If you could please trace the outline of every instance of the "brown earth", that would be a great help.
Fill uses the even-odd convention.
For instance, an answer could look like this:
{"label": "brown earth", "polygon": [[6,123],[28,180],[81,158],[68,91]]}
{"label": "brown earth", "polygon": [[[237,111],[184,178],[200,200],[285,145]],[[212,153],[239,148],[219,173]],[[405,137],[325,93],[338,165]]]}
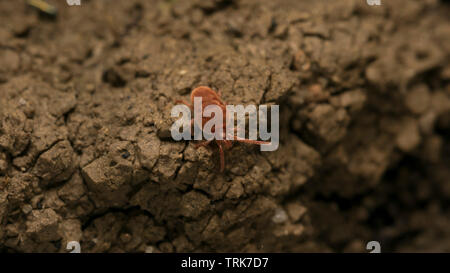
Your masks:
{"label": "brown earth", "polygon": [[[0,1],[0,252],[66,252],[67,241],[80,241],[82,252],[193,252],[197,251],[268,252],[364,252],[368,241],[379,240],[383,251],[450,251],[450,55],[450,7],[447,1],[382,0],[382,7],[368,6],[364,0],[341,1],[257,0],[128,1],[82,0],[82,5],[69,7],[64,1],[56,1],[59,12],[56,18],[44,16],[21,1]],[[221,91],[228,104],[280,104],[280,148],[274,152],[260,152],[257,146],[236,143],[226,155],[226,172],[218,172],[218,149],[194,148],[193,142],[174,142],[170,136],[170,110],[176,99],[187,99],[191,89],[204,84]]]}

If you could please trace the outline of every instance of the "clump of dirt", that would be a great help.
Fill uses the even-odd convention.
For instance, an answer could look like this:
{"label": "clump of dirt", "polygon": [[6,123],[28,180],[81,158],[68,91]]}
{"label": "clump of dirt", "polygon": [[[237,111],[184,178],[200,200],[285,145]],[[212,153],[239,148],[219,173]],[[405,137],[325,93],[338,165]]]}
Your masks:
{"label": "clump of dirt", "polygon": [[[449,5],[438,1],[383,1],[381,6],[369,6],[363,1],[234,0],[194,1],[86,1],[78,7],[55,1],[60,14],[53,20],[45,19],[23,1],[0,4],[0,94],[0,252],[66,252],[67,241],[80,241],[82,252],[247,252],[264,251],[363,252],[368,241],[380,240],[383,251],[450,251],[449,183],[450,127],[450,25],[447,17]],[[260,152],[258,147],[239,143],[226,153],[226,173],[218,172],[219,158],[217,149],[195,148],[192,142],[172,141],[170,111],[176,99],[187,99],[191,90],[202,84],[221,91],[227,104],[280,104],[280,148],[273,152]]]}

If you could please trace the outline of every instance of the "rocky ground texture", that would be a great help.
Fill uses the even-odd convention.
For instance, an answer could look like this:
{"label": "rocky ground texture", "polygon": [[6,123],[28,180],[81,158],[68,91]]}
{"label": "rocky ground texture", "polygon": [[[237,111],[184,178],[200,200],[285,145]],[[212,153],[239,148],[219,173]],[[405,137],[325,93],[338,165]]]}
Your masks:
{"label": "rocky ground texture", "polygon": [[[82,0],[82,6],[67,6],[65,1],[55,1],[59,10],[57,18],[49,18],[28,7],[24,1],[0,1],[0,252],[66,252],[67,241],[80,241],[82,252],[254,252],[263,251],[364,252],[367,241],[379,240],[383,251],[450,251],[450,29],[448,1],[428,0],[383,1],[381,6],[368,6],[364,0],[333,1],[293,0],[92,1]],[[224,100],[230,104],[280,104],[280,148],[274,152],[260,152],[257,146],[236,143],[226,154],[226,172],[218,172],[219,159],[217,149],[194,148],[194,142],[174,142],[170,135],[170,110],[176,99],[187,99],[191,90],[201,84],[222,92]]]}

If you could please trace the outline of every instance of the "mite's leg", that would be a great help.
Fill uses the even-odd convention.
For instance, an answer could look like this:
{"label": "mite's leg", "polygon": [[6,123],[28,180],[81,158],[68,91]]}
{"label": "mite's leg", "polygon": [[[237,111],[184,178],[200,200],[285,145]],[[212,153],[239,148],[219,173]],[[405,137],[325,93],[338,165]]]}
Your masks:
{"label": "mite's leg", "polygon": [[232,136],[230,137],[234,139],[233,140],[240,142],[244,142],[245,143],[261,145],[262,144],[270,144],[270,142],[264,141],[252,140],[250,139],[240,138],[237,136]]}
{"label": "mite's leg", "polygon": [[232,142],[228,140],[224,140],[223,142],[225,150],[226,149],[230,149],[232,146]]}
{"label": "mite's leg", "polygon": [[216,142],[219,148],[220,158],[220,172],[223,172],[225,167],[225,164],[224,151],[221,143],[217,141],[218,142]]}
{"label": "mite's leg", "polygon": [[[270,142],[264,141],[250,140],[252,139],[239,138],[238,136],[234,135],[226,135],[229,136],[234,140],[240,142],[248,143],[253,144],[261,145],[262,144],[270,144]],[[234,129],[234,130],[235,135],[238,131],[238,129],[236,126]]]}
{"label": "mite's leg", "polygon": [[270,142],[264,141],[260,141],[247,139],[243,139],[236,137],[235,136],[235,141],[247,143],[252,144],[262,145],[263,144],[270,144]]}
{"label": "mite's leg", "polygon": [[231,141],[226,139],[226,132],[223,132],[223,140],[221,141],[223,144],[224,149],[227,150],[231,148],[232,147],[232,143]]}

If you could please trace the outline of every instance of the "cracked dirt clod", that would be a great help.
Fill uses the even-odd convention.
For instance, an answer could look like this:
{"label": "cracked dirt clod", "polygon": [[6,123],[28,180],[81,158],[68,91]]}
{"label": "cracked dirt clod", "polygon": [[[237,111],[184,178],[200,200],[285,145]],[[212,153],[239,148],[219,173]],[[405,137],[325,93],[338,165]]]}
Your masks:
{"label": "cracked dirt clod", "polygon": [[82,196],[86,194],[86,191],[84,183],[81,176],[78,172],[77,172],[72,175],[72,176],[65,184],[60,187],[57,191],[58,196],[65,202],[68,204],[76,203]]}
{"label": "cracked dirt clod", "polygon": [[89,189],[95,192],[98,197],[99,206],[119,206],[125,204],[127,201],[127,195],[131,189],[130,180],[132,177],[132,166],[126,163],[124,164],[116,162],[105,156],[96,160],[82,169],[82,174]]}
{"label": "cracked dirt clod", "polygon": [[159,157],[160,153],[160,141],[158,137],[157,138],[154,134],[150,136],[147,136],[149,137],[139,139],[138,143],[137,144],[137,155],[142,166],[148,170],[152,170],[156,163]]}
{"label": "cracked dirt clod", "polygon": [[13,177],[6,185],[6,191],[8,199],[13,206],[25,201],[32,197],[34,193],[34,188],[38,182],[37,178],[32,176],[29,174],[20,174]]}
{"label": "cracked dirt clod", "polygon": [[343,138],[347,132],[346,128],[349,122],[349,118],[345,109],[336,109],[331,106],[327,104],[321,104],[314,107],[311,112],[307,114],[309,121],[306,125],[307,130],[314,133],[318,139],[328,146],[333,144],[337,142]]}
{"label": "cracked dirt clod", "polygon": [[181,213],[183,216],[192,218],[196,218],[201,215],[207,211],[210,203],[210,200],[203,194],[193,191],[191,191],[191,192],[184,194],[181,201]]}
{"label": "cracked dirt clod", "polygon": [[34,174],[43,180],[46,185],[50,183],[57,183],[66,180],[70,178],[75,169],[75,155],[70,143],[67,141],[59,142],[47,151],[40,155],[33,170]]}
{"label": "cracked dirt clod", "polygon": [[20,111],[9,112],[3,113],[3,110],[0,114],[0,147],[6,150],[14,156],[18,155],[24,151],[28,144],[30,139],[29,133],[25,131],[26,116]]}
{"label": "cracked dirt clod", "polygon": [[27,223],[26,229],[26,233],[38,240],[45,241],[51,241],[59,239],[60,236],[58,232],[58,224],[61,218],[58,214],[56,214],[54,210],[49,208],[50,209],[37,210],[33,210],[29,216]]}
{"label": "cracked dirt clod", "polygon": [[58,232],[61,236],[63,239],[63,245],[67,245],[68,242],[73,241],[80,242],[83,237],[82,227],[81,226],[81,222],[77,219],[70,219],[66,220],[63,220],[59,225]]}

